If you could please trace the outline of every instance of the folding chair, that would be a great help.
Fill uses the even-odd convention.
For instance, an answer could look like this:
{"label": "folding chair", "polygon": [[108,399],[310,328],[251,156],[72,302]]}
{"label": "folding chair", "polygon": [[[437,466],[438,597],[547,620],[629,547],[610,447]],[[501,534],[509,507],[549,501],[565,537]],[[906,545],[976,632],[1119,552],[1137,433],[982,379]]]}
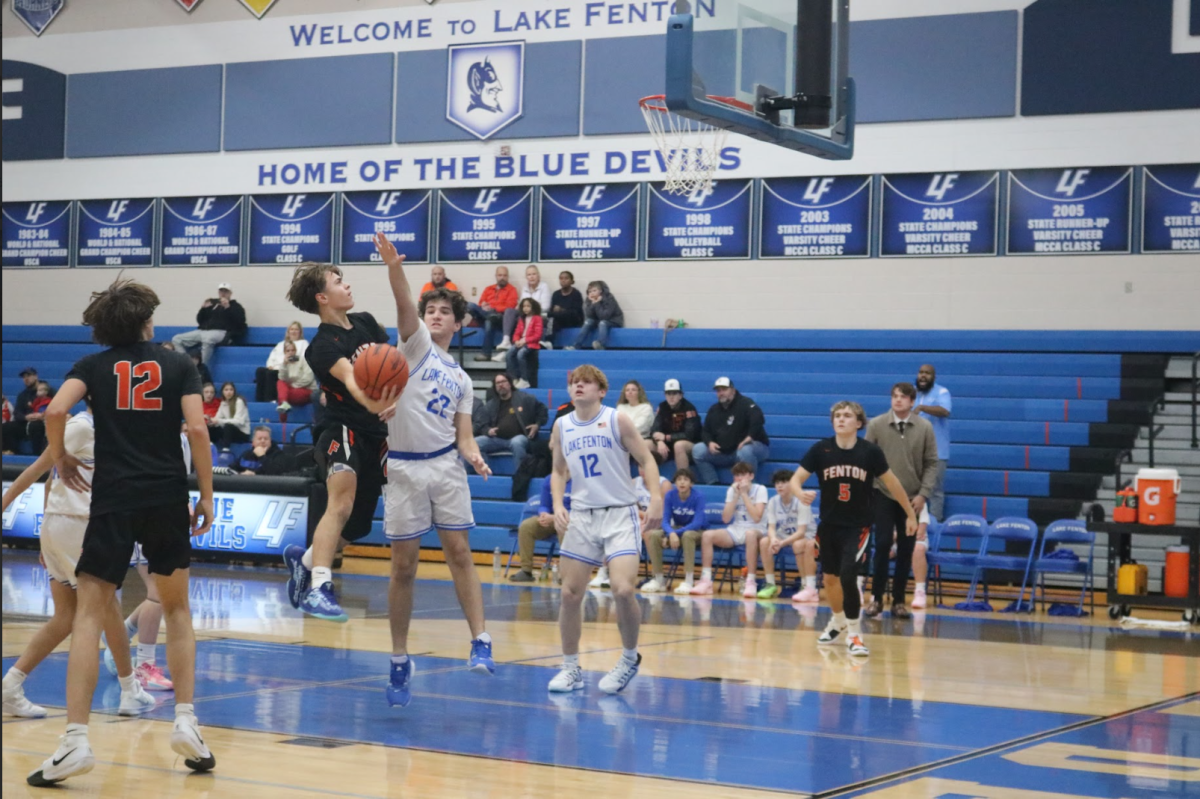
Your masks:
{"label": "folding chair", "polygon": [[[540,496],[528,500],[522,505],[517,524],[510,532],[510,549],[504,573],[505,578],[507,578],[512,562],[517,552],[519,540],[519,534],[518,529],[521,523],[527,519],[537,515],[540,508]],[[557,553],[558,536],[554,536],[546,540],[550,542],[549,551],[546,557],[547,562],[551,561]],[[542,542],[535,542],[535,552],[537,544]]]}
{"label": "folding chair", "polygon": [[[1001,540],[1007,542],[1028,543],[1029,551],[1025,555],[995,554],[982,550],[977,562],[977,568],[982,572],[984,588],[984,602],[988,602],[989,586],[986,570],[994,569],[1023,572],[1021,587],[1013,609],[1018,612],[1025,610],[1024,593],[1030,579],[1030,572],[1035,553],[1038,535],[1038,528],[1036,523],[1029,519],[1020,517],[1001,517],[991,524],[988,534],[988,541]],[[1032,612],[1032,599],[1033,591],[1031,585],[1031,600],[1027,612]]]}
{"label": "folding chair", "polygon": [[[1079,615],[1083,615],[1083,603],[1086,596],[1091,592],[1090,609],[1094,611],[1095,603],[1093,562],[1094,564],[1095,533],[1089,531],[1083,522],[1071,519],[1053,521],[1045,530],[1037,557],[1033,564],[1034,584],[1035,594],[1039,583],[1041,588],[1041,603],[1045,609],[1045,575],[1049,573],[1054,574],[1069,574],[1080,575],[1082,584],[1078,608]],[[1086,561],[1081,558],[1076,560],[1048,557],[1046,553],[1048,544],[1072,544],[1087,545],[1088,551]]]}
{"label": "folding chair", "polygon": [[[927,562],[935,581],[935,604],[941,605],[942,589],[942,567],[971,570],[971,577],[968,601],[973,601],[978,575],[978,558],[987,549],[988,523],[982,516],[971,514],[956,514],[946,520],[937,534],[932,530],[928,530]],[[970,545],[962,547],[963,539],[969,541],[973,539],[978,541],[973,550]],[[952,543],[953,550],[946,550],[943,545]]]}

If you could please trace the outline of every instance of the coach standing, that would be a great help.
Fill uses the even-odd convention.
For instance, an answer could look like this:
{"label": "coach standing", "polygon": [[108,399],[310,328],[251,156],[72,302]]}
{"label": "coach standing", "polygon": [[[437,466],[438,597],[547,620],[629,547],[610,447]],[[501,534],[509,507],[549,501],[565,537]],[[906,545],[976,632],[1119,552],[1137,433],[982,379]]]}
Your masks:
{"label": "coach standing", "polygon": [[932,494],[929,499],[929,512],[932,517],[940,521],[944,520],[944,486],[951,445],[950,420],[952,409],[951,392],[936,382],[936,371],[934,366],[926,364],[920,367],[916,385],[918,393],[916,398],[914,412],[922,415],[932,424],[937,444],[938,459],[937,476]]}
{"label": "coach standing", "polygon": [[[919,515],[932,494],[939,460],[934,430],[929,421],[912,412],[917,392],[911,383],[902,382],[894,385],[891,394],[891,411],[869,420],[865,440],[876,444],[883,450],[888,464],[909,498],[915,512]],[[895,538],[897,549],[893,587],[892,614],[894,618],[908,619],[912,616],[905,604],[908,574],[917,537],[905,534],[906,510],[891,497],[881,481],[875,480],[875,549],[872,588],[873,598],[864,611],[864,616],[873,617],[881,612],[887,585],[890,550]]]}

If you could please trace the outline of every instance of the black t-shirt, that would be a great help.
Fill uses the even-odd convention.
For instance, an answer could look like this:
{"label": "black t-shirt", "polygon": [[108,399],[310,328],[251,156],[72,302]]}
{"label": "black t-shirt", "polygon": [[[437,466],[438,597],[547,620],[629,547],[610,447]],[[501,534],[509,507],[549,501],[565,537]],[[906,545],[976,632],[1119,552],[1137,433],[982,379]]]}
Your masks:
{"label": "black t-shirt", "polygon": [[95,465],[91,505],[92,515],[146,508],[188,501],[187,476],[180,436],[182,414],[181,401],[184,396],[201,393],[200,376],[188,355],[163,349],[159,344],[143,342],[132,345],[113,348],[81,358],[66,376],[85,382],[95,422]]}
{"label": "black t-shirt", "polygon": [[497,438],[509,440],[525,433],[513,407],[513,396],[506,400],[499,400],[498,411]]}
{"label": "black t-shirt", "polygon": [[882,448],[859,437],[851,450],[838,447],[835,437],[831,437],[815,443],[799,463],[802,468],[817,476],[821,492],[820,517],[821,525],[859,528],[871,525],[874,521],[873,486],[875,479],[888,472],[889,467]]}
{"label": "black t-shirt", "polygon": [[366,435],[387,436],[387,425],[356,401],[343,382],[332,376],[329,372],[339,359],[345,358],[353,365],[358,355],[373,343],[389,343],[388,335],[371,314],[364,312],[346,314],[352,328],[347,329],[328,323],[321,324],[305,352],[304,356],[326,395],[326,425],[344,425]]}

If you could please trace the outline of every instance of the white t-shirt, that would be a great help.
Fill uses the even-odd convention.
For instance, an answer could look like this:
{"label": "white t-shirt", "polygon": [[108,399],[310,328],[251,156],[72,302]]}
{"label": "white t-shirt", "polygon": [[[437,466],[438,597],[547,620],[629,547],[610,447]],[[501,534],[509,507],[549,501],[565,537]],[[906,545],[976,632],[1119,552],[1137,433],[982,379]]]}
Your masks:
{"label": "white t-shirt", "polygon": [[457,414],[471,415],[474,401],[472,383],[466,373],[448,353],[435,345],[424,322],[419,321],[417,331],[399,346],[410,367],[409,381],[397,403],[397,412],[388,423],[388,445],[390,450],[409,453],[428,454],[456,444],[455,418]]}
{"label": "white t-shirt", "polygon": [[[90,516],[91,484],[94,472],[90,470],[80,470],[80,474],[89,485],[89,490],[83,493],[67,487],[60,478],[55,467],[50,493],[45,503],[45,512],[59,515]],[[65,428],[64,438],[65,450],[87,466],[94,467],[94,421],[90,412],[84,411],[69,419]]]}
{"label": "white t-shirt", "polygon": [[541,308],[541,314],[549,313],[552,296],[552,291],[549,285],[545,281],[541,281],[537,288],[532,290],[526,285],[521,291],[517,307],[518,311],[520,308],[520,300],[527,298],[531,298],[535,300]]}
{"label": "white t-shirt", "polygon": [[785,538],[794,534],[799,531],[816,533],[811,506],[803,505],[797,497],[793,496],[790,504],[785,507],[782,502],[781,497],[777,494],[769,500],[765,515],[768,526],[773,524],[776,528],[776,534],[781,538]]}
{"label": "white t-shirt", "polygon": [[[737,503],[733,517],[729,524],[740,528],[766,531],[766,516],[765,512],[758,522],[754,522],[747,509],[745,500],[736,492],[735,487],[731,485],[727,490],[726,503],[731,502],[737,495]],[[752,483],[750,487],[749,498],[752,503],[765,505],[768,501],[768,493],[766,487],[760,484]]]}

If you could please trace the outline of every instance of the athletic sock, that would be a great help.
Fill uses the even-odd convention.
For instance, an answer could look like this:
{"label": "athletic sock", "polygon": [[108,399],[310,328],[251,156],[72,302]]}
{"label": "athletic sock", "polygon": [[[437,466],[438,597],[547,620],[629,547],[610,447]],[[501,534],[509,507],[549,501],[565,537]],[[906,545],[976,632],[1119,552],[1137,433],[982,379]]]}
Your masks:
{"label": "athletic sock", "polygon": [[312,587],[317,588],[321,587],[326,583],[332,581],[332,572],[331,568],[325,567],[317,567],[312,569]]}
{"label": "athletic sock", "polygon": [[487,644],[491,644],[492,640],[490,634],[485,631],[475,638],[474,640],[477,640]]}
{"label": "athletic sock", "polygon": [[194,716],[194,705],[190,703],[180,703],[175,705],[175,714],[176,718],[185,715],[189,715]]}
{"label": "athletic sock", "polygon": [[769,573],[771,574],[766,575],[766,581],[769,586],[776,586],[776,575],[773,573]]}
{"label": "athletic sock", "polygon": [[156,659],[156,644],[146,644],[138,643],[137,650],[135,667],[140,666],[146,662],[154,666]]}
{"label": "athletic sock", "polygon": [[623,657],[628,661],[632,663],[636,663],[638,658],[638,651],[636,647],[632,649],[623,649]]}
{"label": "athletic sock", "polygon": [[661,584],[665,582],[664,575],[661,572],[652,574],[653,580]]}
{"label": "athletic sock", "polygon": [[408,662],[409,658],[406,653],[401,655],[391,655],[391,663],[395,665],[402,665]]}
{"label": "athletic sock", "polygon": [[917,582],[914,588],[918,591],[926,591],[926,582]]}
{"label": "athletic sock", "polygon": [[712,578],[712,571],[711,567],[706,569],[702,569],[702,581],[711,582]]}
{"label": "athletic sock", "polygon": [[133,690],[137,680],[135,675],[132,673],[126,677],[118,677],[119,682],[122,694]]}
{"label": "athletic sock", "polygon": [[564,654],[563,659],[563,668],[567,670],[579,668],[579,654],[569,655]]}
{"label": "athletic sock", "polygon": [[860,618],[848,619],[848,630],[851,635],[861,635],[861,628],[860,624],[861,620]]}
{"label": "athletic sock", "polygon": [[14,666],[8,670],[3,679],[3,688],[10,689],[20,687],[23,683],[28,675]]}
{"label": "athletic sock", "polygon": [[88,724],[69,723],[66,725],[65,736],[72,737],[81,736],[86,740],[88,733]]}
{"label": "athletic sock", "polygon": [[311,571],[313,568],[313,550],[311,546],[305,552],[302,557],[302,565],[307,569]]}
{"label": "athletic sock", "polygon": [[837,612],[833,614],[833,622],[839,627],[845,627],[847,624],[847,619],[844,612]]}
{"label": "athletic sock", "polygon": [[811,575],[804,578],[804,585],[806,589],[816,589],[817,585],[817,580],[815,575]]}

